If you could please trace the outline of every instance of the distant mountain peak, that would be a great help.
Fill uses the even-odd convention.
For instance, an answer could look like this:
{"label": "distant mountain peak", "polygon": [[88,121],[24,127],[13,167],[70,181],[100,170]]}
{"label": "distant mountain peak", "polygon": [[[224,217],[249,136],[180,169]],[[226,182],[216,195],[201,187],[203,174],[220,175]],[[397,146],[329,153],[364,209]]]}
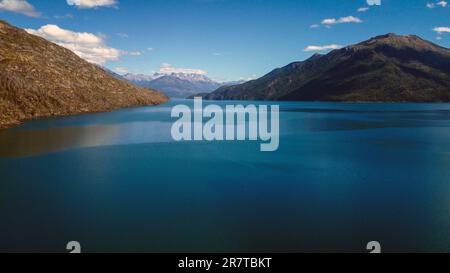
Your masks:
{"label": "distant mountain peak", "polygon": [[123,75],[124,78],[130,81],[150,81],[155,80],[159,78],[166,77],[172,77],[176,78],[190,81],[209,82],[214,82],[210,78],[205,75],[201,74],[189,73],[162,73],[156,72],[158,73],[148,74],[138,74],[128,73]]}
{"label": "distant mountain peak", "polygon": [[243,81],[235,82],[218,82],[211,79],[207,75],[196,73],[174,73],[155,73],[150,75],[138,74],[125,74],[123,77],[129,81],[137,85],[154,89],[159,90],[165,93],[170,97],[181,98],[186,98],[192,95],[200,93],[210,93],[223,86],[227,86],[244,83]]}
{"label": "distant mountain peak", "polygon": [[205,75],[201,74],[189,73],[172,73],[170,74],[166,74],[166,76],[176,77],[177,78],[190,81],[197,82],[204,82],[213,83],[214,81]]}

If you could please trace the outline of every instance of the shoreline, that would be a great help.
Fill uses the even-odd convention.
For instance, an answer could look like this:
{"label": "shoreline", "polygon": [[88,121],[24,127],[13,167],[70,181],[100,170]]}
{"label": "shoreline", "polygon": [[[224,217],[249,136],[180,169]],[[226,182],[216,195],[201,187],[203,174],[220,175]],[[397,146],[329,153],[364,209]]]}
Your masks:
{"label": "shoreline", "polygon": [[138,105],[134,105],[107,110],[101,110],[83,111],[75,113],[60,114],[52,115],[45,115],[29,118],[27,118],[11,122],[11,123],[0,123],[0,131],[11,129],[22,125],[28,122],[47,119],[60,118],[87,115],[91,114],[108,113],[125,109],[129,109],[143,107],[154,107],[163,105],[171,101],[171,99],[167,97],[166,101],[160,103],[150,104]]}
{"label": "shoreline", "polygon": [[[22,125],[27,122],[41,120],[45,119],[60,118],[93,114],[106,113],[117,111],[124,109],[130,109],[134,108],[160,106],[169,103],[175,99],[167,97],[166,101],[160,103],[152,104],[135,105],[123,107],[120,107],[108,110],[99,110],[85,111],[73,113],[50,115],[45,115],[14,121],[10,123],[0,123],[0,131],[14,128]],[[407,101],[401,102],[391,102],[369,101],[293,101],[259,100],[216,100],[204,99],[204,101],[209,102],[217,101],[220,102],[264,102],[275,103],[279,102],[284,103],[303,103],[325,103],[348,104],[360,105],[369,104],[378,104],[376,105],[385,104],[391,105],[398,104],[400,105],[411,104],[415,105],[422,104],[434,105],[439,104],[450,104],[450,102],[411,102]],[[181,100],[193,101],[193,99],[187,98]]]}

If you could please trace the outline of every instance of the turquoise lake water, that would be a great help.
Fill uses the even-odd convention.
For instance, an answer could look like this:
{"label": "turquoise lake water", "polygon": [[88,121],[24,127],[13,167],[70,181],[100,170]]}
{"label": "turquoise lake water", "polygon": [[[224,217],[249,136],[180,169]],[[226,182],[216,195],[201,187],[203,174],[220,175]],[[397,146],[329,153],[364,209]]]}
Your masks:
{"label": "turquoise lake water", "polygon": [[[450,252],[450,104],[388,104],[280,103],[280,149],[275,153],[262,153],[258,142],[174,142],[169,134],[174,120],[170,116],[171,106],[180,103],[193,105],[190,101],[178,100],[162,106],[127,109],[115,112],[33,121],[16,128],[0,131],[0,252],[17,251],[65,252],[67,241],[79,241],[85,252],[364,252],[368,241],[380,241],[385,252]],[[213,102],[222,105],[231,102]]]}

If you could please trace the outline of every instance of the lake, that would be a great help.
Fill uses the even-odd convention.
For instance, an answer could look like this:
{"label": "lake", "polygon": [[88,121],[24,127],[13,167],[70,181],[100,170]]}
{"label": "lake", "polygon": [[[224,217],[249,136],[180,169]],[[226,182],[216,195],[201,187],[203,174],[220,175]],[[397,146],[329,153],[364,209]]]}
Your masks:
{"label": "lake", "polygon": [[[232,142],[173,142],[170,132],[174,119],[170,117],[171,107],[179,103],[192,105],[192,101],[176,100],[162,106],[126,109],[114,112],[32,121],[11,129],[0,131],[0,252],[64,252],[68,241],[79,241],[84,252],[364,252],[368,241],[380,241],[384,252],[448,252],[450,248],[450,104],[360,104],[280,102],[280,149],[276,152],[260,153],[259,142],[238,141]],[[213,102],[222,106],[231,102]]]}

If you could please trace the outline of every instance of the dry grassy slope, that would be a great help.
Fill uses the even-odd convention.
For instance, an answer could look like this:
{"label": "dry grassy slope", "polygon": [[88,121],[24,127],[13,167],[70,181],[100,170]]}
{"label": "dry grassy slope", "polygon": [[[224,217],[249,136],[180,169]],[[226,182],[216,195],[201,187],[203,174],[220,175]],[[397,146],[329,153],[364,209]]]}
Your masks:
{"label": "dry grassy slope", "polygon": [[168,100],[164,94],[151,90],[137,87],[123,80],[115,78],[98,66],[89,63],[80,58],[71,51],[57,45],[39,37],[29,34],[23,30],[14,27],[0,20],[0,128],[4,128],[21,122],[25,120],[43,117],[59,116],[92,112],[103,112],[125,107],[162,104]]}

